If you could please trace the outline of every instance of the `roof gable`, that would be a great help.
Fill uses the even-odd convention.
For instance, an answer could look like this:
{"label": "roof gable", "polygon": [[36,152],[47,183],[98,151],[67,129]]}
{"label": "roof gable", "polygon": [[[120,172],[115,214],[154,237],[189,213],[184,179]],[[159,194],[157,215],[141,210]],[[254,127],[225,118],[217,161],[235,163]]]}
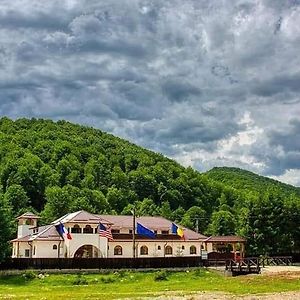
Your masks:
{"label": "roof gable", "polygon": [[95,224],[99,224],[99,222],[106,224],[110,224],[110,222],[102,218],[97,215],[82,210],[76,212],[67,214],[60,218],[52,222],[51,224],[64,223],[82,223]]}

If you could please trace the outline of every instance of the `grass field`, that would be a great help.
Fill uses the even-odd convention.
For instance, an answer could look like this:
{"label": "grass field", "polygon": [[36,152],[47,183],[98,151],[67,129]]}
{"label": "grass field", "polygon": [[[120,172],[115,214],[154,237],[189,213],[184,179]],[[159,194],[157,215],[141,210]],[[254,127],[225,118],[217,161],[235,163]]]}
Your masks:
{"label": "grass field", "polygon": [[173,291],[180,295],[200,291],[214,292],[218,291],[238,295],[292,291],[300,291],[300,276],[285,275],[271,276],[256,275],[235,277],[225,277],[217,273],[209,271],[205,269],[196,269],[196,270],[177,272],[156,271],[148,272],[138,272],[122,271],[106,274],[39,274],[29,270],[20,275],[0,276],[0,299],[85,299],[104,299],[129,298],[152,296],[156,296],[169,293]]}

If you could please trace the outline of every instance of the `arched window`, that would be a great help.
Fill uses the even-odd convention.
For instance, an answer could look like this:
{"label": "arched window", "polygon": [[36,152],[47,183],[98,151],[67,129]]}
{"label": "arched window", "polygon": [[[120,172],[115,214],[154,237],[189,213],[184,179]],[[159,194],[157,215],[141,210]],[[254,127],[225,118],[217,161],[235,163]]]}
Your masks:
{"label": "arched window", "polygon": [[193,244],[190,248],[190,254],[196,254],[197,252],[196,248]]}
{"label": "arched window", "polygon": [[57,250],[57,245],[55,243],[53,246],[53,250]]}
{"label": "arched window", "polygon": [[75,224],[71,229],[71,233],[81,233],[82,232],[80,226],[77,224]]}
{"label": "arched window", "polygon": [[90,225],[86,225],[84,229],[83,228],[83,233],[93,234],[91,233],[93,233],[93,229]]}
{"label": "arched window", "polygon": [[144,245],[142,247],[141,245],[140,251],[140,255],[148,255],[148,247]]}
{"label": "arched window", "polygon": [[166,246],[165,249],[165,255],[172,255],[172,247],[170,246]]}
{"label": "arched window", "polygon": [[115,246],[114,251],[114,255],[122,255],[122,247],[120,245],[116,245],[118,246]]}

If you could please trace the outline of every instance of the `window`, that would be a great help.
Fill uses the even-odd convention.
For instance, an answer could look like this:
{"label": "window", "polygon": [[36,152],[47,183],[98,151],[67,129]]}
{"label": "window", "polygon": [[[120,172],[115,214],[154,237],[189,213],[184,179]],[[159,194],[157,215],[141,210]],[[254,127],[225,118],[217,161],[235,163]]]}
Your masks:
{"label": "window", "polygon": [[112,234],[116,234],[120,233],[120,230],[116,229],[112,229],[111,232]]}
{"label": "window", "polygon": [[83,228],[83,233],[92,234],[93,233],[93,229],[90,225],[86,225],[84,229]]}
{"label": "window", "polygon": [[190,254],[196,254],[197,252],[196,248],[193,244],[190,248]]}
{"label": "window", "polygon": [[57,250],[57,245],[55,243],[53,246],[53,250]]}
{"label": "window", "polygon": [[182,250],[186,249],[185,248],[184,244],[183,246],[182,244]]}
{"label": "window", "polygon": [[114,251],[114,255],[122,255],[122,247],[120,245],[116,245],[118,246],[115,246]]}
{"label": "window", "polygon": [[160,232],[164,235],[170,234],[169,233],[169,231],[167,230],[163,230]]}
{"label": "window", "polygon": [[159,244],[158,246],[158,250],[161,250],[161,246]]}
{"label": "window", "polygon": [[142,247],[141,245],[140,251],[140,255],[148,255],[148,247],[144,245]]}
{"label": "window", "polygon": [[36,251],[36,246],[34,246],[33,249],[33,255],[35,255]]}
{"label": "window", "polygon": [[172,247],[170,246],[166,246],[165,249],[165,255],[172,255]]}
{"label": "window", "polygon": [[71,229],[71,233],[81,233],[82,231],[79,225],[77,224],[75,224]]}
{"label": "window", "polygon": [[157,234],[158,233],[157,230],[154,230],[154,233]]}
{"label": "window", "polygon": [[25,257],[29,257],[30,255],[30,249],[25,249]]}
{"label": "window", "polygon": [[129,229],[129,234],[132,234],[133,230],[132,232],[132,229]]}

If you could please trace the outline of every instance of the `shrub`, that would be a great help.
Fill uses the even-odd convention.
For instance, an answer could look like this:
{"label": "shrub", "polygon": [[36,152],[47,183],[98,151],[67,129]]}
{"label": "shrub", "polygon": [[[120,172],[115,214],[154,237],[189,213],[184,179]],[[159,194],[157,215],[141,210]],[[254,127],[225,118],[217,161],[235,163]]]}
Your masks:
{"label": "shrub", "polygon": [[111,277],[101,277],[101,280],[102,282],[107,284],[108,283],[112,283],[116,281],[116,279]]}
{"label": "shrub", "polygon": [[127,274],[125,270],[122,270],[114,272],[114,275],[119,278],[124,278]]}
{"label": "shrub", "polygon": [[154,276],[154,280],[157,281],[161,281],[168,280],[168,275],[167,271],[161,271],[157,272]]}
{"label": "shrub", "polygon": [[80,274],[79,273],[73,282],[73,285],[88,285],[88,283],[87,279]]}
{"label": "shrub", "polygon": [[31,270],[27,270],[21,275],[27,280],[32,280],[36,278],[37,277],[37,273],[35,271]]}
{"label": "shrub", "polygon": [[204,274],[204,273],[202,269],[198,268],[199,269],[194,270],[193,274],[194,272],[194,276],[198,276],[197,277],[205,275]]}

